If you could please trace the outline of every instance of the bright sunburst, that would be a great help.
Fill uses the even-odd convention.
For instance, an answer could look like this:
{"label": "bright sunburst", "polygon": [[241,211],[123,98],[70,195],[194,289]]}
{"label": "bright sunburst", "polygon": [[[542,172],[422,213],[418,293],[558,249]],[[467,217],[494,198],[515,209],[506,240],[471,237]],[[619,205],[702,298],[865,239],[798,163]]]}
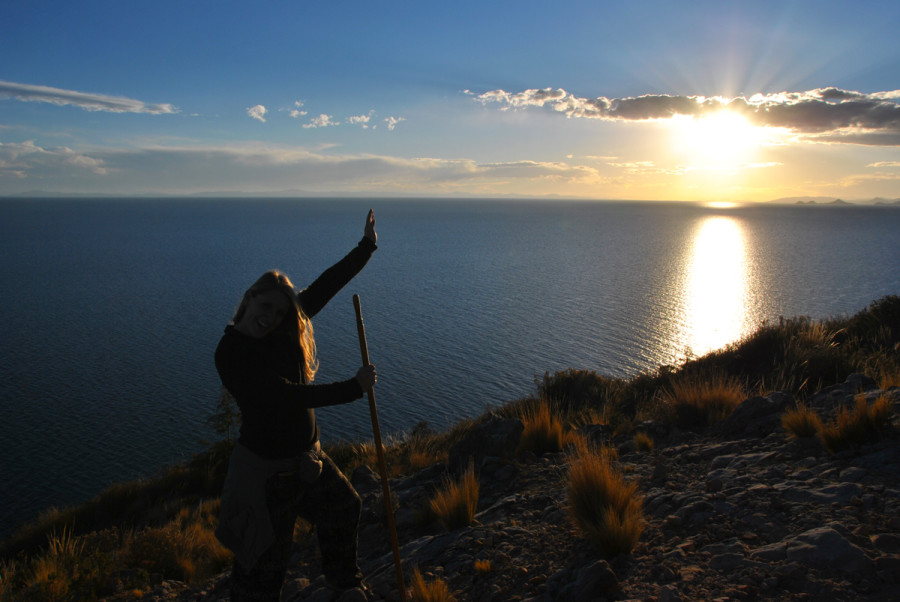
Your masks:
{"label": "bright sunburst", "polygon": [[764,129],[753,125],[739,113],[724,110],[699,117],[674,117],[671,123],[673,130],[672,143],[674,152],[691,168],[700,169],[732,169],[753,160],[760,146],[765,143],[766,133]]}

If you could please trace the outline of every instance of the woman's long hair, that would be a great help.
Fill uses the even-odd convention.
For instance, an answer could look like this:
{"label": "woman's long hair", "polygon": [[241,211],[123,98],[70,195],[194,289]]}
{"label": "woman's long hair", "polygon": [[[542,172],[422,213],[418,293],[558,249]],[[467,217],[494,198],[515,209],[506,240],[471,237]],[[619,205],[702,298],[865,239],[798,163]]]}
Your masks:
{"label": "woman's long hair", "polygon": [[318,368],[318,363],[312,323],[299,306],[294,288],[287,275],[276,270],[271,270],[264,273],[245,293],[232,319],[232,324],[237,324],[242,318],[250,299],[255,295],[275,290],[282,292],[289,299],[290,305],[295,310],[287,313],[281,323],[276,327],[275,332],[286,336],[299,346],[302,354],[304,382],[312,382]]}

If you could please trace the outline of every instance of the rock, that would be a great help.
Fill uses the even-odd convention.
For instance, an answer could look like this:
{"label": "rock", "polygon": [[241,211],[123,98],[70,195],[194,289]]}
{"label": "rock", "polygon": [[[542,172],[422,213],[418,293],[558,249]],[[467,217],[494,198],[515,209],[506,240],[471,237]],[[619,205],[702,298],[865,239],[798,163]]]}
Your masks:
{"label": "rock", "polygon": [[793,538],[787,542],[786,556],[790,560],[823,570],[838,570],[845,573],[858,573],[872,569],[872,563],[861,549],[851,543],[833,528],[827,526],[813,529],[805,532]]}
{"label": "rock", "polygon": [[563,588],[562,593],[562,599],[578,602],[589,602],[610,595],[618,586],[618,581],[610,565],[605,560],[598,560],[582,568],[576,573],[574,582]]}
{"label": "rock", "polygon": [[883,553],[888,554],[900,555],[900,535],[893,533],[881,533],[871,537],[871,541],[878,550]]}
{"label": "rock", "polygon": [[875,570],[881,579],[889,583],[900,583],[900,556],[886,556],[877,558],[874,563]]}
{"label": "rock", "polygon": [[828,387],[817,392],[808,402],[809,407],[821,410],[828,410],[838,407],[851,404],[858,393],[874,390],[877,386],[873,378],[861,374],[850,374],[843,383]]}
{"label": "rock", "polygon": [[364,497],[370,493],[381,492],[381,480],[377,473],[367,466],[359,466],[353,473],[350,480],[353,486],[361,497]]}
{"label": "rock", "polygon": [[793,400],[792,396],[786,392],[776,392],[764,397],[753,397],[742,402],[726,419],[716,425],[713,430],[715,434],[719,434],[727,437],[743,435],[765,435],[772,432],[780,427],[782,414]]}

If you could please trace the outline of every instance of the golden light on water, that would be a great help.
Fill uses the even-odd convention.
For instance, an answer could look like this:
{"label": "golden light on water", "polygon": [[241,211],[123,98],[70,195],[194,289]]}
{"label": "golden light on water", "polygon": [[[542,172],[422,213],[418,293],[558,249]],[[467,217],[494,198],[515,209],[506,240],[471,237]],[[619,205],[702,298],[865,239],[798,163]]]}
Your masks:
{"label": "golden light on water", "polygon": [[700,222],[695,232],[689,258],[685,267],[687,271],[684,287],[685,318],[683,338],[691,352],[697,357],[737,340],[745,334],[749,321],[747,302],[748,294],[749,267],[742,228],[737,220],[722,216],[712,216]]}

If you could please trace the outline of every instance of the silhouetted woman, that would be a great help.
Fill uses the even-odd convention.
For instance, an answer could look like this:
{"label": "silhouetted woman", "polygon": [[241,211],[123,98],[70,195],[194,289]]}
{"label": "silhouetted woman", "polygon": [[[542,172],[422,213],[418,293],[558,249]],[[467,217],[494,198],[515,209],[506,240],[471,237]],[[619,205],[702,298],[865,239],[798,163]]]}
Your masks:
{"label": "silhouetted woman", "polygon": [[242,420],[239,439],[232,455],[223,491],[221,512],[216,535],[235,555],[231,584],[233,600],[278,600],[290,556],[295,519],[298,515],[316,525],[323,572],[330,587],[340,591],[364,586],[357,560],[357,532],[362,503],[356,491],[330,458],[321,450],[314,408],[351,402],[364,394],[377,380],[374,366],[363,366],[352,379],[326,384],[312,384],[318,366],[311,320],[366,264],[376,249],[375,214],[368,212],[363,237],[355,249],[297,294],[287,276],[274,270],[265,273],[247,291],[216,349],[215,362],[220,378],[240,408]]}

